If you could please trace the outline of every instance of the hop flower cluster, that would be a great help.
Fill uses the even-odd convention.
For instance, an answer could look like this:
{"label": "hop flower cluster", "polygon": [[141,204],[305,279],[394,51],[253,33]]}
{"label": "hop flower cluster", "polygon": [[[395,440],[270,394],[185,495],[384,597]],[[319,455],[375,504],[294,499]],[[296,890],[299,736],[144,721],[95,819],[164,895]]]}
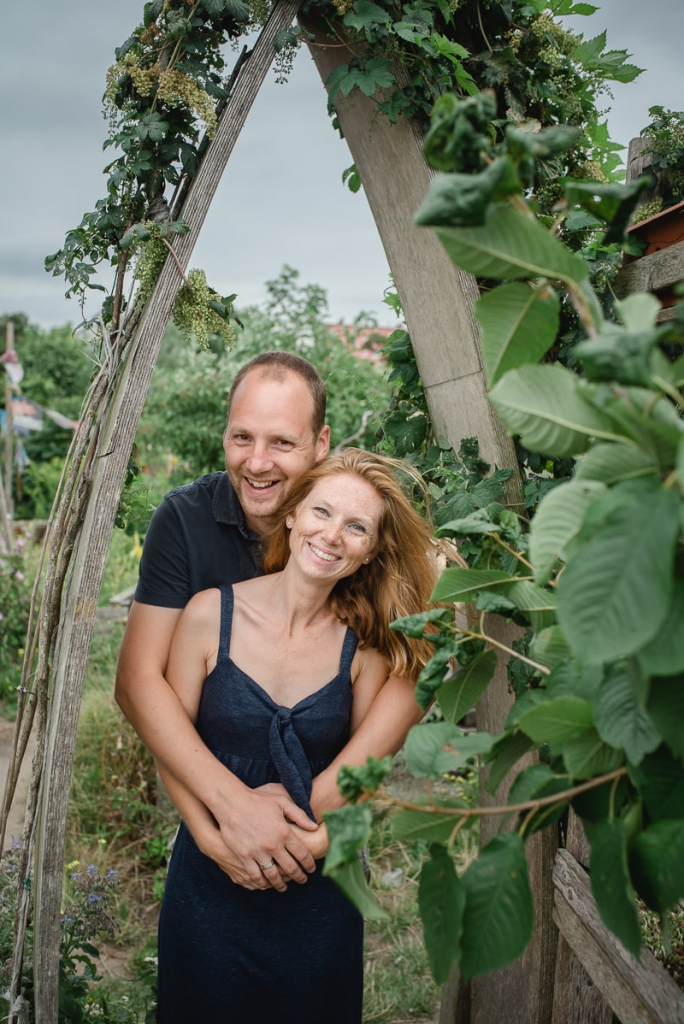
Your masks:
{"label": "hop flower cluster", "polygon": [[157,96],[166,102],[168,107],[179,107],[186,104],[205,124],[207,135],[210,139],[214,137],[217,125],[217,118],[214,106],[214,101],[195,79],[176,68],[167,68],[160,74]]}
{"label": "hop flower cluster", "polygon": [[151,294],[168,254],[168,250],[164,241],[159,235],[159,227],[153,222],[148,222],[147,226],[151,233],[151,237],[142,245],[137,256],[135,276],[139,283],[139,302],[146,302]]}
{"label": "hop flower cluster", "polygon": [[220,316],[210,305],[211,300],[221,301],[221,297],[209,287],[204,270],[194,269],[188,273],[188,285],[181,288],[176,298],[173,309],[173,322],[187,341],[194,339],[198,347],[208,351],[210,334],[222,333],[227,348],[233,347],[234,333],[232,326]]}

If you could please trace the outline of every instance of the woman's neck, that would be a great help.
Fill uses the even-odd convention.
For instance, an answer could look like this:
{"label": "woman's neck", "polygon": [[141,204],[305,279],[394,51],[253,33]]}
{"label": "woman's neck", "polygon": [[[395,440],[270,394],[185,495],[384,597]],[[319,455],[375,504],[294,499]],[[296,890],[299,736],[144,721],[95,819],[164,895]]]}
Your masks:
{"label": "woman's neck", "polygon": [[251,581],[258,585],[258,593],[268,605],[268,618],[278,618],[283,629],[289,636],[321,623],[331,615],[329,600],[334,584],[327,581],[315,581],[302,576],[290,561],[283,571]]}

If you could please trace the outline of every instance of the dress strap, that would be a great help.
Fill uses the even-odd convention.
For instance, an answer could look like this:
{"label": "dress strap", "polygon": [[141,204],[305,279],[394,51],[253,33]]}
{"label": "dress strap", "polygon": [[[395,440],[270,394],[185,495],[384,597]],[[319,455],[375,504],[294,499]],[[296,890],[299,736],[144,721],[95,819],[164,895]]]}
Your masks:
{"label": "dress strap", "polygon": [[220,634],[219,645],[217,660],[228,659],[230,647],[234,602],[233,588],[231,584],[220,585],[221,605]]}
{"label": "dress strap", "polygon": [[349,677],[351,673],[351,666],[356,650],[358,643],[358,638],[356,632],[350,627],[347,628],[341,653],[339,675]]}

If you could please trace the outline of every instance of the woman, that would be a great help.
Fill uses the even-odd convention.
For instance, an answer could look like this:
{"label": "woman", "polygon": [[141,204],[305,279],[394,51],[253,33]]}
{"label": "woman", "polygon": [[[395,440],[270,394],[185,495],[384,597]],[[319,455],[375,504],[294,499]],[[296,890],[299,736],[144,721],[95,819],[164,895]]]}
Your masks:
{"label": "woman", "polygon": [[[309,803],[312,778],[330,764],[362,720],[389,674],[416,676],[432,651],[425,641],[411,640],[387,628],[392,619],[424,609],[436,577],[429,529],[412,509],[396,481],[389,460],[352,448],[315,467],[296,484],[265,557],[265,576],[195,595],[182,614],[171,647],[167,677],[204,741],[221,762],[251,788],[280,781],[294,800],[313,817]],[[187,827],[182,825],[173,851],[160,922],[158,1022],[166,1024],[361,1024],[363,919],[318,865],[304,886],[290,885],[284,892],[238,885],[198,850]],[[328,844],[324,825],[313,832],[299,831],[315,858],[323,858]],[[260,865],[268,882],[279,882],[278,865],[271,861]]]}

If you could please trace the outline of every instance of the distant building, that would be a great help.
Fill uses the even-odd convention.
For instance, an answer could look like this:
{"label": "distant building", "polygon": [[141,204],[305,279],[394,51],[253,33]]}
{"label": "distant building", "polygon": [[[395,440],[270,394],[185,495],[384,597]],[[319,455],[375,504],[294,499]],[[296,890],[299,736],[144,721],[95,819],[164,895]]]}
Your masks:
{"label": "distant building", "polygon": [[353,351],[357,358],[377,363],[385,362],[383,351],[388,339],[396,329],[392,327],[369,327],[357,328],[341,324],[329,325],[329,329],[335,333],[340,339],[344,343]]}

